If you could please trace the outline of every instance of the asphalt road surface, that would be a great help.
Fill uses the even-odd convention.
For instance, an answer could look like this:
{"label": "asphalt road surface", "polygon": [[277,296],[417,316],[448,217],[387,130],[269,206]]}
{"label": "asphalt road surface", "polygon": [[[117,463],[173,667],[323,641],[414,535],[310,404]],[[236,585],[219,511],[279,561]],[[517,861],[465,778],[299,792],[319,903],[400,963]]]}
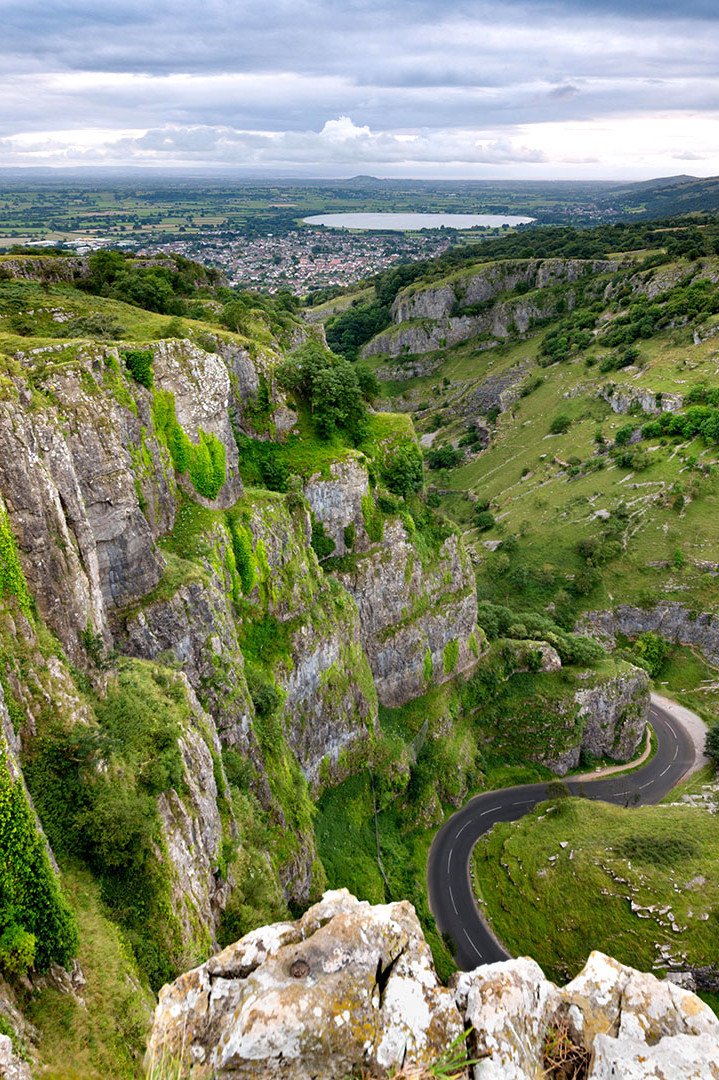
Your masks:
{"label": "asphalt road surface", "polygon": [[[428,886],[430,907],[440,932],[454,941],[456,961],[461,970],[471,970],[481,965],[507,959],[509,955],[494,935],[479,911],[475,901],[469,875],[470,858],[477,840],[497,822],[516,820],[547,798],[547,783],[541,783],[497,790],[476,796],[445,823],[436,835],[430,850],[428,865]],[[650,719],[657,738],[657,751],[647,764],[632,773],[582,781],[569,779],[565,782],[572,794],[622,805],[632,806],[659,802],[685,775],[695,763],[696,746],[682,723],[654,700],[651,708]]]}

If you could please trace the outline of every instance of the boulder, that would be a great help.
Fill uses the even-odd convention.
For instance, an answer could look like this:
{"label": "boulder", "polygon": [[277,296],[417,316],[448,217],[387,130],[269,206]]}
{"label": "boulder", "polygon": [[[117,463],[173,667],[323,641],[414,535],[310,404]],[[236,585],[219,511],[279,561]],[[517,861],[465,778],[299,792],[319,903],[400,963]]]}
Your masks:
{"label": "boulder", "polygon": [[450,991],[440,986],[414,910],[407,902],[372,907],[342,890],[329,892],[298,921],[257,930],[161,991],[146,1060],[147,1066],[174,1057],[189,1065],[191,1077],[282,1077],[291,1080],[333,1080],[361,1068],[383,1073],[407,1065],[431,1065],[462,1032],[461,1020]]}

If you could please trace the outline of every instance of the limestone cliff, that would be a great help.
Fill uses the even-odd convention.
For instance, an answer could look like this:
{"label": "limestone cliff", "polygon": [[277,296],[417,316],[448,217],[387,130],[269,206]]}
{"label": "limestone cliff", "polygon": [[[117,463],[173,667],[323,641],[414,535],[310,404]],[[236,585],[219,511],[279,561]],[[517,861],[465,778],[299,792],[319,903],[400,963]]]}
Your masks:
{"label": "limestone cliff", "polygon": [[[412,540],[412,532],[406,519],[394,518],[386,521],[381,536],[371,539],[367,530],[367,508],[373,506],[366,467],[351,459],[332,467],[329,479],[312,478],[305,490],[308,502],[334,542],[338,556],[349,556],[336,564],[337,578],[358,603],[360,639],[370,663],[380,702],[387,706],[399,706],[458,673],[465,673],[475,666],[483,648],[483,635],[476,625],[477,609],[474,575],[466,552],[455,534],[448,535],[434,556],[424,558]],[[345,537],[351,526],[353,543],[350,556]]]}
{"label": "limestone cliff", "polygon": [[299,920],[258,929],[161,991],[147,1054],[147,1066],[171,1062],[192,1077],[285,1077],[289,1080],[330,1080],[364,1071],[386,1077],[401,1069],[420,1071],[457,1054],[461,1032],[467,1032],[467,1052],[475,1064],[458,1073],[479,1080],[533,1080],[551,1066],[552,1048],[560,1040],[589,1079],[670,1077],[699,1080],[719,1076],[719,1020],[693,993],[623,965],[596,951],[576,978],[562,989],[545,979],[536,962],[525,958],[486,966],[453,977],[449,988],[441,987],[413,908],[405,902],[373,907],[342,890],[328,893]]}
{"label": "limestone cliff", "polygon": [[[398,294],[392,306],[392,327],[373,338],[363,349],[364,356],[420,354],[478,337],[480,346],[491,347],[515,334],[525,334],[532,325],[560,313],[560,295],[553,286],[571,286],[583,277],[616,270],[618,263],[612,260],[547,259],[543,260],[514,260],[487,264],[454,274],[437,282],[409,286]],[[570,291],[561,302],[572,308],[573,298]]]}
{"label": "limestone cliff", "polygon": [[580,732],[580,738],[568,749],[555,757],[545,759],[545,763],[561,776],[579,764],[583,752],[594,758],[606,757],[616,761],[628,761],[641,744],[649,714],[650,698],[650,679],[642,669],[626,664],[621,670],[607,678],[596,679],[590,687],[577,689],[569,706]]}
{"label": "limestone cliff", "polygon": [[[349,452],[287,493],[243,488],[237,431],[281,442],[298,419],[272,375],[283,354],[275,341],[245,344],[217,334],[211,340],[162,338],[137,349],[90,342],[27,349],[8,362],[0,396],[0,522],[5,554],[17,552],[23,602],[0,612],[7,622],[1,675],[13,682],[22,719],[6,736],[16,764],[86,729],[94,749],[77,780],[95,791],[105,774],[143,800],[149,793],[158,831],[147,854],[173,916],[157,920],[163,948],[174,966],[216,944],[219,920],[237,884],[253,821],[263,818],[283,839],[255,857],[291,902],[306,904],[322,879],[312,827],[311,797],[367,760],[375,740],[378,700],[397,703],[473,665],[478,649],[474,592],[467,557],[454,533],[423,562],[400,515],[379,513],[369,481],[368,458]],[[147,762],[129,762],[127,745],[111,754],[103,718],[119,693],[156,702],[166,720],[168,771],[151,780]],[[326,572],[313,549],[313,521],[325,522],[338,551],[363,561],[357,573]],[[244,800],[240,817],[230,797],[225,761]]]}

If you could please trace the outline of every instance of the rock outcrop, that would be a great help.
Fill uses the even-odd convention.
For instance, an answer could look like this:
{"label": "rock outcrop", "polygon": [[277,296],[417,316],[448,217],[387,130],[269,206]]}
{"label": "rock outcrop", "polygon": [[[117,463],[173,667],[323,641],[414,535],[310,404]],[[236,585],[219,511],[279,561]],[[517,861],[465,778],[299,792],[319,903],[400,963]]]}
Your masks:
{"label": "rock outcrop", "polygon": [[630,968],[594,951],[581,973],[562,989],[546,979],[536,962],[525,958],[490,965],[453,977],[450,990],[440,984],[413,908],[405,902],[372,907],[342,890],[328,893],[299,920],[258,929],[161,990],[145,1064],[173,1062],[192,1078],[281,1077],[291,1080],[331,1080],[364,1070],[382,1077],[402,1068],[422,1070],[442,1059],[465,1030],[473,1080],[536,1080],[550,1064],[551,1046],[561,1037],[583,1063],[588,1080],[671,1078],[701,1080],[719,1077],[719,1019],[690,991]]}
{"label": "rock outcrop", "polygon": [[683,406],[683,396],[675,393],[659,393],[639,387],[633,387],[625,384],[619,385],[611,383],[600,389],[599,396],[609,404],[613,412],[620,414],[625,414],[635,410],[651,415],[657,416],[666,412],[678,412]]}
{"label": "rock outcrop", "polygon": [[574,721],[582,736],[567,750],[552,759],[545,759],[545,764],[560,775],[577,766],[583,753],[595,758],[607,758],[617,761],[629,761],[638,748],[644,735],[650,707],[650,681],[645,671],[627,663],[615,674],[607,678],[599,678],[593,685],[575,690],[573,701]]}
{"label": "rock outcrop", "polygon": [[[377,335],[362,348],[363,356],[384,355],[421,354],[478,337],[480,346],[491,347],[515,334],[525,334],[536,321],[559,313],[558,296],[549,287],[562,284],[571,285],[583,276],[614,271],[619,264],[612,260],[547,259],[543,260],[521,260],[487,264],[428,285],[410,285],[399,293],[392,306],[393,327]],[[565,301],[571,306],[573,299],[570,294]],[[518,294],[506,296],[516,290]]]}
{"label": "rock outcrop", "polygon": [[698,647],[710,664],[719,665],[719,617],[712,613],[693,613],[684,605],[678,602],[669,601],[645,608],[632,605],[619,605],[615,610],[589,612],[583,615],[578,625],[579,632],[590,634],[613,648],[617,633],[632,638],[646,632],[653,632],[673,643]]}
{"label": "rock outcrop", "polygon": [[424,567],[403,524],[398,519],[386,523],[382,542],[356,558],[351,569],[338,571],[338,578],[355,599],[359,610],[361,640],[370,662],[380,702],[387,706],[399,706],[454,675],[471,670],[476,664],[484,645],[484,638],[476,623],[476,593],[470,561],[454,533],[444,541],[435,559]]}

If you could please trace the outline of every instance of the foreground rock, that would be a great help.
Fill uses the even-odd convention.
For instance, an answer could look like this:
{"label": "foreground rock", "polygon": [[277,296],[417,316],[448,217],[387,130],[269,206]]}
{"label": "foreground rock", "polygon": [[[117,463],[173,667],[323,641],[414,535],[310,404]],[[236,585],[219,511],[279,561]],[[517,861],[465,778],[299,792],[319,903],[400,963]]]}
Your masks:
{"label": "foreground rock", "polygon": [[361,1065],[383,1073],[406,1062],[429,1066],[462,1031],[462,1023],[450,990],[440,986],[414,910],[408,902],[372,907],[342,890],[328,893],[298,921],[259,929],[162,990],[147,1055],[148,1065],[174,1057],[192,1065],[191,1076],[318,1078],[342,1077]]}
{"label": "foreground rock", "polygon": [[422,1070],[441,1059],[461,1033],[467,1030],[473,1080],[527,1080],[552,1074],[549,1048],[560,1037],[572,1047],[590,1080],[646,1080],[668,1076],[676,1080],[719,1080],[719,1021],[703,1002],[687,990],[625,966],[598,952],[592,953],[583,971],[563,989],[548,981],[535,961],[525,958],[489,965],[454,977],[452,990],[441,987],[413,907],[405,902],[371,907],[342,890],[329,892],[299,920],[258,929],[161,991],[146,1060],[148,1070],[158,1063],[182,1065],[192,1078],[281,1077],[291,1080],[332,1080],[365,1070],[384,1077],[401,1068]]}

